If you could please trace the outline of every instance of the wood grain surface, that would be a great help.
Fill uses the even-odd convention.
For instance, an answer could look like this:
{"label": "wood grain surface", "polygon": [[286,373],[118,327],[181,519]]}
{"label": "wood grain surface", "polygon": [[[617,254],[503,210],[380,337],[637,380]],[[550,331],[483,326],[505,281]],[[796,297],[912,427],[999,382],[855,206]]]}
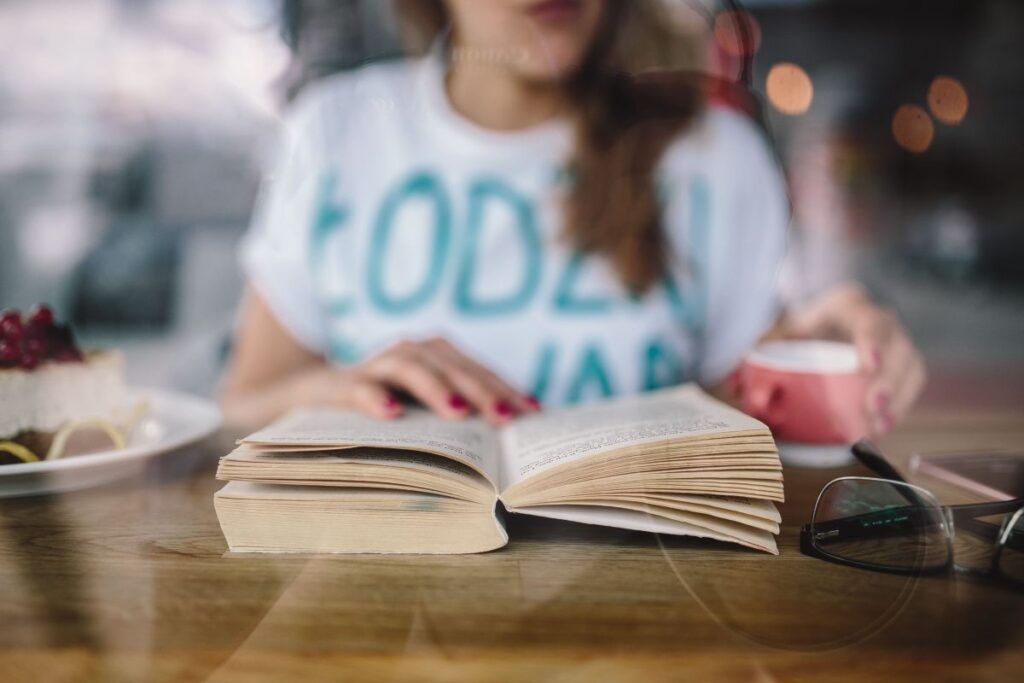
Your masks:
{"label": "wood grain surface", "polygon": [[[781,554],[773,557],[708,541],[670,538],[529,518],[510,518],[511,545],[500,551],[474,556],[228,556],[212,507],[216,458],[226,451],[234,435],[224,435],[155,460],[142,476],[77,494],[0,501],[0,681],[318,681],[322,680],[727,681],[1024,681],[1024,592],[959,576],[904,578],[846,568],[800,555],[797,537],[820,487],[833,477],[863,470],[787,470]],[[1024,449],[1024,420],[1020,414],[950,415],[917,416],[881,443],[889,458],[902,467],[912,452],[999,447]],[[966,502],[972,498],[923,478],[913,478],[947,502]]]}

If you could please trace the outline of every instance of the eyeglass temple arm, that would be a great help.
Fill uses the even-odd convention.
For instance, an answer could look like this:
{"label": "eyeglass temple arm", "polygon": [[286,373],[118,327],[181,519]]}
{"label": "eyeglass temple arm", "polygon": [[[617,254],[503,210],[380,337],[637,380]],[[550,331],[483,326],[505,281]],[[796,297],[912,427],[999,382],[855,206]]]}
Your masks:
{"label": "eyeglass temple arm", "polygon": [[[955,526],[980,536],[995,540],[1000,526],[976,519],[980,517],[1013,512],[1024,505],[1024,498],[1016,498],[1011,500],[960,505],[948,506]],[[888,479],[906,483],[905,479],[867,440],[860,440],[852,446],[852,452],[864,466]],[[898,488],[899,492],[910,502],[916,504],[921,503],[918,497],[911,489]]]}
{"label": "eyeglass temple arm", "polygon": [[[920,523],[922,519],[922,508],[913,505],[896,508],[890,508],[824,521],[815,521],[813,525],[815,536],[845,540],[873,537],[884,531],[893,532],[905,528],[906,524]],[[810,534],[812,525],[806,525],[801,529],[802,533]]]}
{"label": "eyeglass temple arm", "polygon": [[865,440],[859,440],[852,447],[852,452],[859,461],[869,469],[885,478],[900,482],[906,482],[905,478],[882,456],[872,444]]}
{"label": "eyeglass temple arm", "polygon": [[995,540],[999,533],[1000,525],[983,521],[976,518],[988,516],[1012,513],[1024,506],[1024,498],[1017,498],[1009,500],[949,506],[955,526],[991,540]]}
{"label": "eyeglass temple arm", "polygon": [[[852,451],[860,462],[874,472],[889,480],[906,484],[908,486],[894,487],[901,496],[913,505],[927,506],[927,504],[905,479],[885,458],[874,446],[867,441],[862,439],[855,443],[852,447]],[[987,530],[979,533],[987,534]]]}
{"label": "eyeglass temple arm", "polygon": [[901,496],[914,506],[927,506],[927,504],[917,492],[912,488],[901,474],[866,440],[860,440],[852,446],[852,451],[859,461],[872,471],[891,481],[909,485],[894,487]]}
{"label": "eyeglass temple arm", "polygon": [[[920,507],[912,506],[897,508],[892,508],[815,523],[815,529],[819,532],[841,532],[846,539],[852,536],[872,535],[880,529],[889,528],[908,521],[903,515],[919,514]],[[1024,505],[1024,499],[1015,499],[1008,501],[952,506],[948,507],[953,515],[955,525],[994,539],[999,532],[999,525],[979,521],[976,517],[1014,512]]]}
{"label": "eyeglass temple arm", "polygon": [[[956,522],[976,517],[1014,512],[1024,505],[1024,497],[1008,500],[949,506]],[[905,478],[884,458],[872,444],[865,440],[861,440],[852,445],[852,451],[859,461],[874,472],[881,475],[885,478],[906,483]]]}

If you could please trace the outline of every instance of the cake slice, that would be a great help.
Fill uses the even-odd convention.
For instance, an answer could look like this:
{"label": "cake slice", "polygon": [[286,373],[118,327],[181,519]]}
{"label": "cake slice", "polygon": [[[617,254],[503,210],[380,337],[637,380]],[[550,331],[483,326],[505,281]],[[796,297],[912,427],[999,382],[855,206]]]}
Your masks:
{"label": "cake slice", "polygon": [[81,352],[69,326],[56,323],[49,307],[38,306],[27,317],[11,309],[0,314],[0,465],[51,459],[101,448],[124,447],[131,425],[137,420],[141,409],[131,401],[125,381],[123,359],[117,351]]}

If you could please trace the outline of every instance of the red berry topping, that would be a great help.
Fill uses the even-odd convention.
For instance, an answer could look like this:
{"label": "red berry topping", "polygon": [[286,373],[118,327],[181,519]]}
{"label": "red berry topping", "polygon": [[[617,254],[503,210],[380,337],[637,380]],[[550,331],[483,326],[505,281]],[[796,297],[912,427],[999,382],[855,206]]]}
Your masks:
{"label": "red berry topping", "polygon": [[7,310],[0,313],[0,338],[12,341],[17,341],[21,338],[23,331],[23,323],[20,313],[16,310]]}
{"label": "red berry topping", "polygon": [[52,309],[44,304],[39,304],[30,311],[29,317],[29,321],[32,326],[43,329],[49,328],[54,322],[54,315]]}
{"label": "red berry topping", "polygon": [[16,344],[6,340],[0,340],[0,366],[11,366],[17,364],[20,356],[20,352]]}
{"label": "red berry topping", "polygon": [[62,362],[81,361],[85,358],[78,348],[70,325],[57,323],[51,307],[39,303],[24,319],[17,310],[11,309],[0,313],[0,367],[17,367],[27,370],[33,370],[43,362],[55,360]]}
{"label": "red berry topping", "polygon": [[41,358],[44,355],[46,346],[42,339],[35,336],[25,338],[21,346],[24,353]]}

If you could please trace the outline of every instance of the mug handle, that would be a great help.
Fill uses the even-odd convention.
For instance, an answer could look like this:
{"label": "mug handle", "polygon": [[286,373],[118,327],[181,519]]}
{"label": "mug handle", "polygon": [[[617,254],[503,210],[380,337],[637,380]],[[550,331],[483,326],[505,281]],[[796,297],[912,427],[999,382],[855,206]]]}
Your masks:
{"label": "mug handle", "polygon": [[783,388],[776,384],[768,384],[746,389],[750,409],[754,416],[763,419],[770,427],[777,428],[783,426],[784,420],[784,415],[780,408],[783,395]]}

